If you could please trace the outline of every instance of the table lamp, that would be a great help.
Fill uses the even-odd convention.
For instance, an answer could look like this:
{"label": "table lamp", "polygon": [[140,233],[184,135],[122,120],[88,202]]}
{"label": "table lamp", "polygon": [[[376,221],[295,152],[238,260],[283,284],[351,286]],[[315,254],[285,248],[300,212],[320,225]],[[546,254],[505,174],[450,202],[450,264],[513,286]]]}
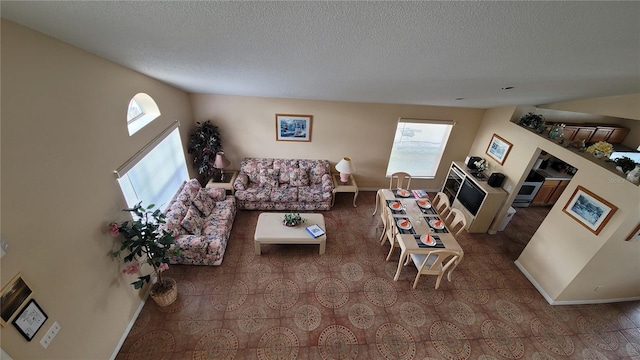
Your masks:
{"label": "table lamp", "polygon": [[219,170],[220,172],[220,182],[224,182],[224,173],[223,169],[229,166],[230,165],[230,161],[225,157],[224,152],[217,152],[213,166],[215,168]]}
{"label": "table lamp", "polygon": [[336,165],[335,168],[340,174],[340,181],[344,183],[348,182],[350,174],[356,173],[355,172],[355,168],[352,163],[350,158],[349,157],[345,157],[339,161]]}

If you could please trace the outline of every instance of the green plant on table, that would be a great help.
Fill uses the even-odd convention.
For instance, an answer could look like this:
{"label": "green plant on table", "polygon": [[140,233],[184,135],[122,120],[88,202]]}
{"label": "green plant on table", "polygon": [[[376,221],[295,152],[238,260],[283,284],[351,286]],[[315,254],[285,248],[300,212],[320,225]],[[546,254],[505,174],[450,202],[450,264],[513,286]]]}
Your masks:
{"label": "green plant on table", "polygon": [[283,224],[287,226],[295,226],[306,221],[306,219],[304,219],[297,213],[288,213],[284,215]]}

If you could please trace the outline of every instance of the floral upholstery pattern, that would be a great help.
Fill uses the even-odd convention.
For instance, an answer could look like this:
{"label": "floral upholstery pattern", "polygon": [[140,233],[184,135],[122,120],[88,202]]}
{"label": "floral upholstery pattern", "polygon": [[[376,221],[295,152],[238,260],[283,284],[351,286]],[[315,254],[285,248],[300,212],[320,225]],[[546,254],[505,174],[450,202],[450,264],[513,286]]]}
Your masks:
{"label": "floral upholstery pattern", "polygon": [[[173,232],[175,237],[175,246],[180,249],[180,255],[171,255],[170,264],[209,265],[221,265],[237,209],[236,200],[233,196],[227,196],[224,189],[216,188],[205,189],[201,187],[197,179],[192,179],[182,184],[167,208],[166,213],[166,223],[161,228]],[[196,206],[197,201],[200,206],[214,205],[209,209],[205,209],[204,213]],[[204,199],[204,195],[208,195],[214,202]],[[209,211],[208,215],[203,214]]]}
{"label": "floral upholstery pattern", "polygon": [[316,210],[329,210],[331,205],[333,186],[330,170],[330,163],[326,160],[296,159],[247,158],[242,161],[239,173],[234,183],[235,195],[239,209],[254,210],[270,210],[277,211],[286,210],[293,211]]}

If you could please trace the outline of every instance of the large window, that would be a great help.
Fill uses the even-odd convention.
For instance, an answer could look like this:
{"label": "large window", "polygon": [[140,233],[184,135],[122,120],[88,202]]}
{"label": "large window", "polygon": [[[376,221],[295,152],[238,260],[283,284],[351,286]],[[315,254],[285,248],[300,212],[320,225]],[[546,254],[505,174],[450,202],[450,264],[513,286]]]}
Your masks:
{"label": "large window", "polygon": [[434,178],[451,131],[454,125],[454,121],[421,120],[400,118],[398,122],[391,153],[386,174],[388,178],[392,173],[400,171],[409,173],[412,177],[429,179]]}
{"label": "large window", "polygon": [[167,129],[125,164],[116,171],[117,178],[128,206],[131,207],[140,202],[145,206],[155,204],[157,208],[164,209],[167,205],[183,181],[189,179],[185,158],[178,127],[178,121]]}

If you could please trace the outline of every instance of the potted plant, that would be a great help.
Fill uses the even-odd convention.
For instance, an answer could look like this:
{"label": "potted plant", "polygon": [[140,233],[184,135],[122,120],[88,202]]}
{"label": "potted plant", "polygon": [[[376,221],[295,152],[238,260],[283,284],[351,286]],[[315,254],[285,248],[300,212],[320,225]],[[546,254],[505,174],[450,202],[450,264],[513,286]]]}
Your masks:
{"label": "potted plant", "polygon": [[212,178],[216,172],[221,170],[214,167],[215,158],[217,153],[223,150],[218,126],[213,125],[209,120],[202,123],[197,121],[197,126],[190,135],[190,141],[187,153],[195,155],[193,160],[199,174],[204,176],[208,179]]}
{"label": "potted plant", "polygon": [[[146,263],[152,266],[158,280],[151,287],[150,294],[159,306],[166,306],[172,304],[177,299],[177,288],[175,280],[163,275],[163,272],[169,268],[169,256],[171,252],[178,254],[178,249],[171,249],[175,242],[173,233],[159,228],[165,221],[165,214],[158,209],[153,210],[153,203],[145,208],[139,202],[135,207],[122,210],[132,214],[134,220],[109,224],[109,231],[114,238],[122,236],[123,240],[119,249],[110,253],[114,257],[120,259],[124,255],[122,259],[127,265],[122,272],[126,274],[139,274],[141,266]],[[151,283],[151,273],[143,276],[139,276],[137,280],[130,284],[136,289],[141,289],[145,283]]]}
{"label": "potted plant", "polygon": [[299,215],[301,214],[293,213],[288,213],[284,215],[283,223],[285,226],[292,227],[296,226],[306,221],[306,219],[304,219]]}
{"label": "potted plant", "polygon": [[613,150],[613,146],[609,143],[604,141],[599,141],[594,144],[593,144],[586,149],[586,152],[593,154],[593,156],[597,158],[608,157],[612,154]]}
{"label": "potted plant", "polygon": [[620,168],[619,170],[624,173],[626,174],[630,171],[634,169],[636,167],[636,163],[630,158],[625,156],[622,156],[613,160],[616,165],[616,166]]}
{"label": "potted plant", "polygon": [[526,127],[537,129],[545,120],[543,115],[537,114],[532,113],[534,112],[529,112],[521,117],[517,124],[519,124]]}

